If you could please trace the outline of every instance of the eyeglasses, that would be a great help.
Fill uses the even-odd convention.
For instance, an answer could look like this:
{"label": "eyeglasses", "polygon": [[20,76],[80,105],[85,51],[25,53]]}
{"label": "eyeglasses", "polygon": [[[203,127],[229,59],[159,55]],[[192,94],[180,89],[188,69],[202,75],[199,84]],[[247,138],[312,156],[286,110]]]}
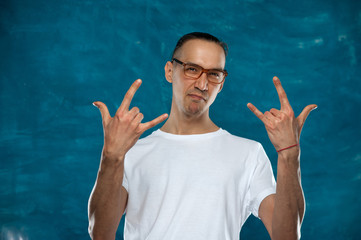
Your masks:
{"label": "eyeglasses", "polygon": [[173,58],[171,63],[175,62],[182,65],[183,66],[184,74],[187,77],[194,79],[198,79],[203,73],[207,74],[208,81],[215,84],[221,84],[225,79],[225,78],[228,74],[226,70],[210,69],[205,69],[202,67],[198,65],[189,63],[185,63],[175,58]]}

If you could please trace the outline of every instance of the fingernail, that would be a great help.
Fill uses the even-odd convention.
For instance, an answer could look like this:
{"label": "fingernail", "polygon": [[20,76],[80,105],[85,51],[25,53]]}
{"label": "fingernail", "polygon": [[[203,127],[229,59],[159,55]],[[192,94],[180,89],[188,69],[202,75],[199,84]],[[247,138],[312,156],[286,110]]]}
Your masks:
{"label": "fingernail", "polygon": [[92,105],[98,108],[98,107],[95,103],[94,101],[92,104]]}
{"label": "fingernail", "polygon": [[318,108],[317,104],[312,110],[314,110]]}

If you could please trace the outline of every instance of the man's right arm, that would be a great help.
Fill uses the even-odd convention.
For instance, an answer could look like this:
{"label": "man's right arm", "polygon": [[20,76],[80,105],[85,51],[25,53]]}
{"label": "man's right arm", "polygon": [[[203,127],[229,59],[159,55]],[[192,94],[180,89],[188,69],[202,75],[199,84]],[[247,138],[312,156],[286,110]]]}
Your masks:
{"label": "man's right arm", "polygon": [[114,239],[120,220],[127,205],[128,194],[125,188],[122,186],[124,169],[124,156],[116,161],[110,159],[103,155],[102,156],[101,163],[99,169],[97,179],[90,197],[88,206],[89,222],[89,233],[92,239]]}
{"label": "man's right arm", "polygon": [[115,239],[115,235],[122,215],[127,204],[128,194],[122,185],[124,172],[124,161],[125,155],[135,144],[143,132],[153,127],[166,119],[168,115],[164,114],[151,121],[145,123],[141,123],[144,116],[137,107],[129,108],[131,101],[135,93],[141,84],[141,80],[136,80],[127,92],[123,100],[114,117],[110,116],[108,109],[104,103],[100,102],[94,102],[93,104],[98,107],[101,113],[104,133],[104,143],[100,165],[96,182],[90,197],[88,205],[89,233],[92,238],[101,240],[106,239]]}

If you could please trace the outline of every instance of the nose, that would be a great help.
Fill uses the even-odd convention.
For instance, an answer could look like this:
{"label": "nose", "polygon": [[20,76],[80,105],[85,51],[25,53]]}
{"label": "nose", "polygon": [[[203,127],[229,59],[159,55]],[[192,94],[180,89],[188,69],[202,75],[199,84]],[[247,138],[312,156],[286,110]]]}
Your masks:
{"label": "nose", "polygon": [[208,78],[207,73],[203,72],[200,77],[196,80],[195,85],[195,87],[202,91],[208,90]]}

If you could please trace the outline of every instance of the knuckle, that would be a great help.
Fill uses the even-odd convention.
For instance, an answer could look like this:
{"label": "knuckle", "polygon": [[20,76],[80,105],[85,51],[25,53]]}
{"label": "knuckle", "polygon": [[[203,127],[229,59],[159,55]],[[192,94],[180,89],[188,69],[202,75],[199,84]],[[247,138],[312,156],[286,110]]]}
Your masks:
{"label": "knuckle", "polygon": [[288,116],[287,114],[282,112],[280,115],[281,120],[285,120]]}
{"label": "knuckle", "polygon": [[124,100],[128,100],[130,97],[130,93],[128,92],[126,92],[124,96]]}
{"label": "knuckle", "polygon": [[133,119],[128,113],[123,119],[124,119],[124,122],[129,123],[131,123]]}
{"label": "knuckle", "polygon": [[292,118],[294,115],[293,111],[291,110],[289,110],[286,115],[287,117]]}
{"label": "knuckle", "polygon": [[151,122],[147,125],[147,129],[149,129],[155,126],[157,124],[155,122]]}
{"label": "knuckle", "polygon": [[268,123],[267,126],[270,130],[274,130],[275,129],[275,125],[272,123]]}
{"label": "knuckle", "polygon": [[131,128],[133,129],[137,129],[138,125],[139,127],[139,122],[136,121],[132,121],[130,124]]}
{"label": "knuckle", "polygon": [[114,117],[121,121],[122,120],[124,116],[124,112],[120,112],[116,113],[116,115]]}
{"label": "knuckle", "polygon": [[138,113],[134,119],[133,119],[131,123],[130,123],[133,128],[137,128],[140,124],[143,118],[144,117],[142,113]]}
{"label": "knuckle", "polygon": [[118,120],[121,120],[122,118],[121,114],[120,113],[116,113],[118,114],[115,114],[114,118]]}
{"label": "knuckle", "polygon": [[130,101],[131,97],[132,99],[132,94],[129,92],[127,92],[124,97],[124,99]]}
{"label": "knuckle", "polygon": [[141,135],[142,133],[142,128],[139,126],[138,126],[135,131],[135,132],[137,135]]}
{"label": "knuckle", "polygon": [[119,121],[120,122],[124,124],[129,124],[131,121],[131,117],[127,114],[122,114],[121,116],[117,116],[117,117]]}
{"label": "knuckle", "polygon": [[132,112],[139,113],[140,111],[138,107],[133,107],[131,110]]}

